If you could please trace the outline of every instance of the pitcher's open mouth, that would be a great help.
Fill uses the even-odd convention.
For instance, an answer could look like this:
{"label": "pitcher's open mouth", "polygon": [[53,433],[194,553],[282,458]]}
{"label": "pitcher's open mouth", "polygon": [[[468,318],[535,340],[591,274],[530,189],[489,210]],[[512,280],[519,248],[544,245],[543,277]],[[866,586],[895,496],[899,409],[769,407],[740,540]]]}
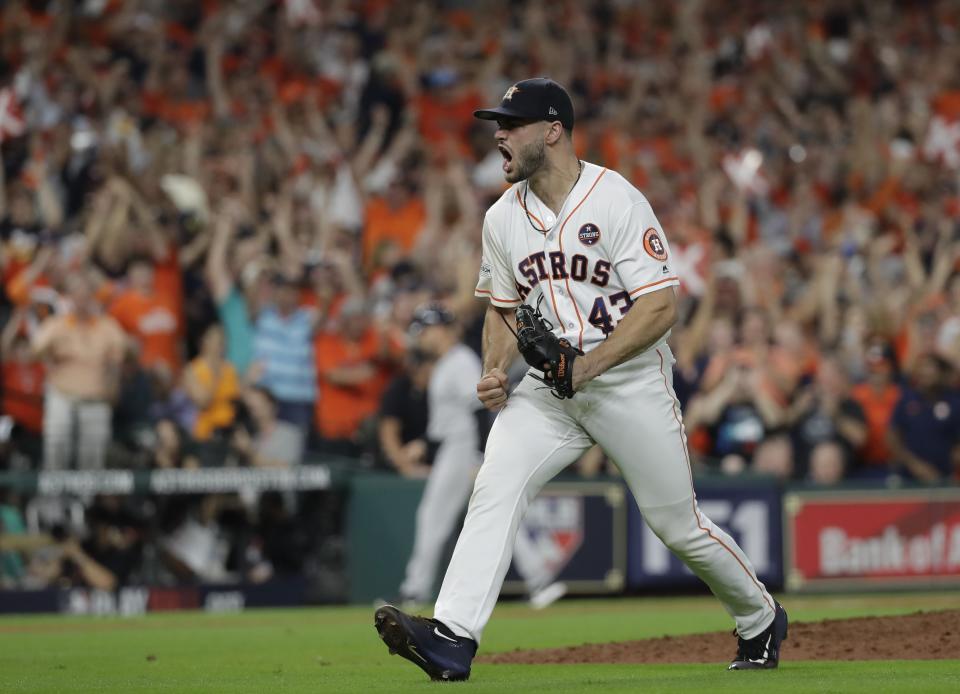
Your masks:
{"label": "pitcher's open mouth", "polygon": [[499,143],[498,149],[503,157],[503,169],[506,171],[511,163],[512,161],[512,153],[503,145]]}

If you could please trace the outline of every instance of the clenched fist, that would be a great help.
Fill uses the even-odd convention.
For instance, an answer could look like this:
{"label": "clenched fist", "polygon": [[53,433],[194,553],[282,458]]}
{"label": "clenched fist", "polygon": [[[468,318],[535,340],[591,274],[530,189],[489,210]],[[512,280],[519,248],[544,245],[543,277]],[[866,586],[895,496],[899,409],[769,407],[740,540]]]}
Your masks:
{"label": "clenched fist", "polygon": [[498,411],[505,403],[508,396],[507,389],[508,381],[507,376],[502,370],[494,368],[483,375],[477,385],[477,392],[478,398],[484,406],[491,411]]}

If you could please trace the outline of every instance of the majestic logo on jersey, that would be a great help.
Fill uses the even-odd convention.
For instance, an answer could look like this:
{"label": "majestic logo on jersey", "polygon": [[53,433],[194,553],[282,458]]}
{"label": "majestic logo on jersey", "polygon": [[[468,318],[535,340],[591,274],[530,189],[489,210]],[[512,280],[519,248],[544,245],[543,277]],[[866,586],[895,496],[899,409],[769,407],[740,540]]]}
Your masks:
{"label": "majestic logo on jersey", "polygon": [[646,252],[656,260],[663,262],[667,259],[667,251],[664,243],[656,229],[652,227],[646,230],[643,235],[643,245]]}
{"label": "majestic logo on jersey", "polygon": [[588,246],[592,246],[598,242],[600,238],[600,230],[594,223],[586,223],[579,228],[578,237],[581,243]]}
{"label": "majestic logo on jersey", "polygon": [[512,85],[505,93],[503,99],[504,101],[508,101],[512,100],[512,96],[520,89],[516,85]]}
{"label": "majestic logo on jersey", "polygon": [[487,278],[492,277],[492,267],[488,261],[482,259],[481,262],[479,272],[480,276]]}
{"label": "majestic logo on jersey", "polygon": [[550,583],[556,578],[580,548],[584,537],[584,503],[581,496],[541,496],[532,501],[521,524],[517,539],[517,553],[524,556],[524,574],[536,577],[538,583]]}

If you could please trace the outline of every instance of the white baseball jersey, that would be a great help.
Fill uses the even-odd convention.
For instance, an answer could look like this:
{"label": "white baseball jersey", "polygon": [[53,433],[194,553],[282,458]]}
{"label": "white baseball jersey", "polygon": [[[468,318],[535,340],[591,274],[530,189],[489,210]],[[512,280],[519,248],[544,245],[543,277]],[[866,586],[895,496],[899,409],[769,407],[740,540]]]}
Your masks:
{"label": "white baseball jersey", "polygon": [[[525,182],[515,184],[486,212],[483,228],[483,256],[475,294],[500,307],[515,307],[524,302],[534,307],[543,296],[541,310],[554,325],[554,332],[586,352],[602,342],[624,316],[638,296],[680,283],[670,263],[669,245],[647,198],[617,172],[585,162],[580,176],[556,217]],[[650,350],[667,340],[669,333]]]}

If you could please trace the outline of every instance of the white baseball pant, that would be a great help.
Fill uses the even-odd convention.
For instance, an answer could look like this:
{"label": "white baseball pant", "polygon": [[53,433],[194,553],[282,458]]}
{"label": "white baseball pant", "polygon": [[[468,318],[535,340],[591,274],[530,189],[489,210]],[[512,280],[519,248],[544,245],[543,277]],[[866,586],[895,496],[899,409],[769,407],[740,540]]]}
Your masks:
{"label": "white baseball pant", "polygon": [[404,598],[426,602],[433,596],[434,584],[442,551],[460,519],[471,492],[475,473],[482,459],[475,440],[468,436],[466,440],[445,442],[438,450],[416,513],[414,546],[406,568],[405,578],[400,588],[400,593]]}
{"label": "white baseball pant", "polygon": [[46,390],[44,405],[43,434],[44,445],[43,466],[44,470],[61,470],[69,468],[71,459],[75,459],[77,468],[83,470],[103,469],[112,431],[112,408],[109,402],[75,400],[48,386]]}
{"label": "white baseball pant", "polygon": [[[442,445],[438,451],[416,513],[414,544],[399,592],[402,598],[425,604],[432,598],[441,554],[462,516],[473,489],[474,479],[481,462],[481,454],[470,439]],[[531,560],[542,550],[531,543],[521,541],[522,534],[518,533],[513,556],[519,573],[530,593],[546,586],[556,577],[546,569],[543,561]]]}
{"label": "white baseball pant", "polygon": [[774,601],[756,575],[749,560],[733,539],[701,513],[696,503],[679,403],[673,390],[672,365],[675,361],[669,347],[663,344],[591,380],[573,399],[558,400],[527,375],[510,397],[493,425],[462,530],[436,602],[434,616],[458,634],[480,641],[497,599],[510,561],[516,531],[528,505],[545,483],[597,442],[620,469],[652,531],[707,584],[736,622],[739,635],[751,639],[769,625],[774,615]]}

